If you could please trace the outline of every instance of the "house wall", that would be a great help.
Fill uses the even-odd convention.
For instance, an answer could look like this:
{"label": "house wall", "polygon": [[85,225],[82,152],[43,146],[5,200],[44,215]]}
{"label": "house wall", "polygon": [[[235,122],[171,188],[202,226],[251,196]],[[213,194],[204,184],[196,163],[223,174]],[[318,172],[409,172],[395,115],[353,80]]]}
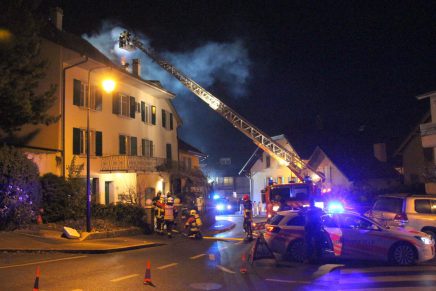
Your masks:
{"label": "house wall", "polygon": [[342,194],[347,192],[352,186],[352,182],[348,180],[348,179],[334,164],[328,157],[324,156],[320,164],[316,170],[324,173],[326,178],[324,184],[326,188],[331,188],[332,193]]}
{"label": "house wall", "polygon": [[417,133],[410,141],[404,149],[402,154],[402,158],[404,173],[404,185],[412,185],[418,183],[424,183],[424,179],[423,175],[424,169],[426,164],[424,154],[424,150],[422,146],[421,138]]}

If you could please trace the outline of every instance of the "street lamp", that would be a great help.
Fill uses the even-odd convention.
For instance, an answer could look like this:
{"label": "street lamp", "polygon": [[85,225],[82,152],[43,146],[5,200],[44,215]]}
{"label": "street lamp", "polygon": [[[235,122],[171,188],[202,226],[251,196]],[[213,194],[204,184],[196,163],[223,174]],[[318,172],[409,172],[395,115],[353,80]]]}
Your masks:
{"label": "street lamp", "polygon": [[[90,112],[91,98],[90,100],[91,92],[91,72],[100,69],[106,68],[106,66],[102,67],[93,68],[88,71],[88,90],[87,103],[88,101],[87,108],[87,117],[86,140],[86,176],[87,174],[86,181],[87,205],[86,226],[86,231],[91,233],[91,192],[90,169],[90,125],[89,127],[90,121]],[[115,88],[115,81],[109,79],[105,79],[102,84],[103,89],[108,93],[112,92]]]}

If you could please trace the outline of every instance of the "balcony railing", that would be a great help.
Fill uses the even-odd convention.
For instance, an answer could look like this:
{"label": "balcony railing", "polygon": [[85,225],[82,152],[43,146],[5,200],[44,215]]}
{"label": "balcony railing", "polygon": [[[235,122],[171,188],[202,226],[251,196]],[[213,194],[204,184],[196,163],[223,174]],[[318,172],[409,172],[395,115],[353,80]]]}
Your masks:
{"label": "balcony railing", "polygon": [[101,166],[101,171],[121,171],[144,172],[157,172],[157,167],[165,163],[166,160],[162,158],[158,158],[137,156],[117,155],[109,156],[102,157]]}
{"label": "balcony railing", "polygon": [[436,123],[423,123],[425,124],[420,124],[420,128],[421,136],[435,135],[436,133]]}

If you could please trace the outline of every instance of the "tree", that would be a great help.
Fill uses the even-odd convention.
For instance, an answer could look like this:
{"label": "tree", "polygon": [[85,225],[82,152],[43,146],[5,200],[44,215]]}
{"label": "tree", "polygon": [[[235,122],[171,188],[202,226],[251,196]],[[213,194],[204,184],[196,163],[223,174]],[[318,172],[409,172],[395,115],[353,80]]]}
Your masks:
{"label": "tree", "polygon": [[59,116],[51,116],[47,112],[57,98],[53,95],[56,88],[53,84],[47,91],[40,93],[35,92],[40,80],[44,79],[47,63],[39,56],[41,40],[39,35],[44,23],[42,17],[37,16],[36,10],[38,1],[12,0],[2,1],[2,11],[0,18],[0,129],[9,135],[18,130],[25,124],[50,124],[58,120]]}

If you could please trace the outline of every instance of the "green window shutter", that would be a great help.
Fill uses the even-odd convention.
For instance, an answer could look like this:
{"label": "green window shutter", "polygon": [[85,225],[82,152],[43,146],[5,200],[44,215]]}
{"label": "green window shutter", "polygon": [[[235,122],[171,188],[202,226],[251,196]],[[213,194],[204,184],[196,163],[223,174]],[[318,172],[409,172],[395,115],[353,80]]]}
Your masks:
{"label": "green window shutter", "polygon": [[73,128],[73,155],[77,155],[81,154],[80,150],[81,146],[80,136],[81,134],[81,130],[78,128]]}
{"label": "green window shutter", "polygon": [[142,145],[141,149],[142,149],[141,155],[144,156],[145,156],[145,139],[142,139],[141,142],[141,147]]}
{"label": "green window shutter", "polygon": [[174,114],[170,113],[170,130],[173,130],[173,115]]}
{"label": "green window shutter", "polygon": [[73,88],[73,105],[81,106],[81,81],[76,79],[74,79]]}
{"label": "green window shutter", "polygon": [[135,97],[131,96],[130,97],[130,116],[131,118],[135,118],[136,110],[136,104]]}
{"label": "green window shutter", "polygon": [[125,137],[124,135],[120,135],[119,138],[119,153],[120,155],[124,155],[126,154]]}
{"label": "green window shutter", "polygon": [[119,93],[113,93],[112,96],[113,114],[115,114],[119,115],[120,113],[120,106],[121,98]]}
{"label": "green window shutter", "polygon": [[96,131],[96,148],[95,146],[96,152],[96,156],[102,156],[102,132],[100,131]]}
{"label": "green window shutter", "polygon": [[166,113],[164,109],[161,110],[162,114],[162,127],[166,128]]}
{"label": "green window shutter", "polygon": [[155,125],[156,125],[156,106],[151,106],[152,115],[151,116],[152,120],[152,124]]}
{"label": "green window shutter", "polygon": [[130,151],[132,156],[137,156],[137,138],[135,137],[131,137],[131,151]]}
{"label": "green window shutter", "polygon": [[145,117],[145,102],[141,101],[141,118],[142,122],[146,122]]}

